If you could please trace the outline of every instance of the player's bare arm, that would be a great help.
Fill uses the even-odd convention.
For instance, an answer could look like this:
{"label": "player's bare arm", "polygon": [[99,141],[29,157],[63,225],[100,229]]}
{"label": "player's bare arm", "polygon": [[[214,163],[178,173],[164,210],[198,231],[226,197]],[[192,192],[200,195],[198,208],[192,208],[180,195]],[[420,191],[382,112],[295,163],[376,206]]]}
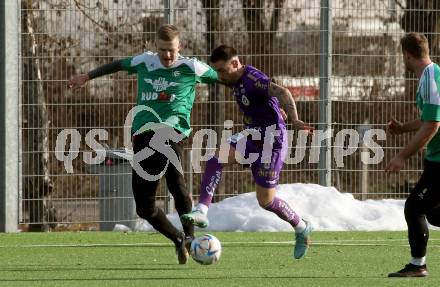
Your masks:
{"label": "player's bare arm", "polygon": [[287,118],[287,114],[282,107],[281,109],[280,107],[280,111],[284,121],[287,121],[288,117]]}
{"label": "player's bare arm", "polygon": [[268,92],[269,96],[278,98],[281,104],[282,108],[286,111],[289,118],[293,121],[299,120],[296,105],[292,96],[289,90],[276,84],[272,82],[269,86]]}
{"label": "player's bare arm", "polygon": [[118,60],[111,63],[103,65],[89,72],[84,74],[80,74],[73,77],[68,81],[68,84],[69,88],[75,89],[80,88],[85,86],[89,80],[102,76],[109,74],[111,74],[122,70],[122,60]]}
{"label": "player's bare arm", "polygon": [[269,86],[268,93],[270,97],[275,97],[279,100],[282,107],[285,111],[292,122],[293,128],[303,130],[313,131],[313,127],[310,126],[299,119],[295,102],[289,90],[276,84],[272,82]]}
{"label": "player's bare arm", "polygon": [[440,122],[422,122],[421,126],[415,135],[411,140],[409,144],[397,155],[390,161],[385,170],[391,172],[395,172],[400,171],[403,167],[405,160],[417,152],[425,146],[434,136],[437,132],[440,126]]}
{"label": "player's bare arm", "polygon": [[397,135],[409,132],[416,131],[422,126],[422,120],[418,119],[404,123],[401,122],[393,118],[387,123],[387,132],[393,135]]}

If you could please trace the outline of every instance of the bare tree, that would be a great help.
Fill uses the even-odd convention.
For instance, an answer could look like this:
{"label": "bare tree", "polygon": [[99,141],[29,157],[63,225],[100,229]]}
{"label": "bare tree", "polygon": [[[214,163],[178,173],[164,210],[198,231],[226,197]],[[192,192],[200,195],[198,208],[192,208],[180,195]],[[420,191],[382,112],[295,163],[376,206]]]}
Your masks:
{"label": "bare tree", "polygon": [[41,35],[43,23],[37,21],[33,11],[34,7],[38,9],[39,1],[26,0],[28,1],[22,1],[22,9],[24,13],[22,19],[22,30],[27,32],[23,37],[22,45],[23,61],[23,114],[24,120],[23,131],[23,170],[25,175],[23,185],[25,198],[30,200],[25,202],[24,206],[29,216],[29,231],[43,231],[49,228],[48,222],[56,223],[56,211],[45,198],[53,192],[53,184],[50,176],[49,167],[49,146],[48,137],[49,123],[45,97],[42,80],[42,71],[38,51],[42,46],[38,43],[39,39],[36,34]]}
{"label": "bare tree", "polygon": [[[438,55],[440,52],[439,42],[440,22],[439,18],[440,16],[440,1],[436,0],[407,0],[405,11],[401,21],[401,25],[406,32],[417,32],[425,34],[429,41],[431,55]],[[405,86],[405,99],[413,99],[417,83],[417,81],[407,80]],[[410,75],[406,71],[406,78],[409,79]],[[399,1],[396,2],[403,8]]]}
{"label": "bare tree", "polygon": [[439,38],[438,33],[440,30],[440,19],[439,21],[440,13],[440,1],[436,0],[408,0],[406,8],[403,16],[401,20],[401,24],[403,28],[406,32],[417,32],[424,33],[427,37],[429,41],[430,47],[432,54],[438,54],[439,50]]}
{"label": "bare tree", "polygon": [[[213,49],[217,46],[222,43],[222,39],[219,39],[217,31],[221,30],[222,24],[220,19],[219,10],[219,4],[220,0],[202,0],[202,5],[206,12],[206,17],[207,31],[205,35],[206,39],[206,54],[210,55]],[[219,101],[224,100],[224,93],[220,93],[219,87],[216,85],[214,86],[209,86],[209,104],[208,108],[209,114],[208,124],[209,124],[211,128],[215,128],[219,123],[224,123],[221,121],[222,115],[224,118],[224,112],[219,112],[222,110],[222,106],[220,106],[215,102]]]}
{"label": "bare tree", "polygon": [[[206,54],[210,55],[213,49],[217,46],[223,43],[224,39],[216,31],[221,31],[224,26],[221,20],[219,11],[220,7],[220,0],[202,0],[202,5],[206,12],[206,23],[207,31],[205,35],[206,39]],[[225,119],[225,107],[224,103],[225,97],[225,88],[218,85],[208,85],[208,96],[209,100],[208,109],[208,124],[210,128],[216,131],[218,142],[221,138],[221,126]],[[223,179],[218,188],[217,197],[215,198],[220,200],[224,198],[225,190],[225,182]]]}
{"label": "bare tree", "polygon": [[[247,53],[252,54],[252,61],[253,65],[269,74],[272,74],[277,64],[273,62],[273,57],[269,55],[273,53],[275,36],[278,29],[281,9],[286,1],[282,0],[267,1],[263,0],[242,0],[243,9],[243,13],[248,33],[248,38]],[[273,1],[273,9],[267,9],[271,4]],[[269,21],[267,21],[266,13],[269,13]]]}

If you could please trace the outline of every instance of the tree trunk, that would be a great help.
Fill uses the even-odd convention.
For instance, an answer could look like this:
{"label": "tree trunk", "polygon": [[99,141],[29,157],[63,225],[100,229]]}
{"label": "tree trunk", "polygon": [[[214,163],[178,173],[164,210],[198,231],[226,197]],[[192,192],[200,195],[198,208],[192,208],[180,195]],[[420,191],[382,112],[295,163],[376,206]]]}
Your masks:
{"label": "tree trunk", "polygon": [[[401,25],[406,32],[415,32],[424,33],[428,39],[431,53],[431,55],[438,55],[440,52],[439,42],[440,22],[438,19],[440,16],[440,1],[436,0],[408,0],[405,12],[401,20]],[[405,87],[405,100],[414,100],[417,85],[417,81],[406,80]],[[405,76],[407,79],[411,77],[407,70]],[[437,59],[432,58],[435,63]]]}
{"label": "tree trunk", "polygon": [[[50,229],[47,222],[56,223],[56,211],[45,198],[52,193],[53,187],[48,167],[49,161],[48,131],[49,125],[46,103],[43,86],[40,62],[38,58],[37,49],[42,47],[38,45],[38,38],[36,38],[36,33],[42,37],[40,25],[37,22],[32,10],[34,8],[31,0],[22,1],[22,7],[24,12],[22,20],[22,30],[28,34],[23,37],[22,45],[23,59],[23,139],[23,171],[25,175],[23,177],[24,195],[25,199],[24,203],[24,207],[29,216],[29,231],[42,231]],[[35,5],[38,7],[38,1]]]}
{"label": "tree trunk", "polygon": [[251,55],[251,64],[268,74],[271,75],[275,72],[275,67],[279,66],[274,60],[271,54],[273,53],[275,41],[275,35],[278,29],[279,21],[281,10],[286,0],[274,0],[274,8],[270,20],[269,30],[266,29],[265,20],[266,5],[264,0],[242,0],[243,10],[243,14],[248,34],[248,38],[247,53]]}
{"label": "tree trunk", "polygon": [[[221,138],[222,128],[225,118],[225,92],[224,88],[217,84],[208,86],[209,101],[207,109],[208,109],[208,123],[210,128],[216,131],[217,135],[217,142],[219,145]],[[220,19],[219,9],[220,5],[220,0],[202,0],[203,9],[206,9],[206,22],[207,26],[206,41],[206,54],[210,55],[213,49],[214,49],[223,42],[223,36],[219,37],[217,31],[221,31],[223,26]],[[217,192],[214,201],[225,199],[225,180],[223,179],[218,186]]]}
{"label": "tree trunk", "polygon": [[401,24],[403,28],[406,32],[419,32],[425,34],[429,41],[430,49],[432,54],[438,55],[439,49],[439,38],[438,33],[440,29],[439,25],[440,7],[440,1],[436,0],[408,0],[406,9],[404,15],[401,20]]}

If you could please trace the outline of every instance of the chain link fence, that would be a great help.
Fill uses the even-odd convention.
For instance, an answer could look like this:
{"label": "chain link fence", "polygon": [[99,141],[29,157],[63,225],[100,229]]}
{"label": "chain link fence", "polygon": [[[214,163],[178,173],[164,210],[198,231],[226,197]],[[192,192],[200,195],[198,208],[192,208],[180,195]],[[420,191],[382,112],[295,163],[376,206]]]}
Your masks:
{"label": "chain link fence", "polygon": [[[20,59],[21,81],[20,115],[21,129],[20,156],[22,160],[20,207],[20,222],[35,230],[53,227],[70,229],[103,228],[103,222],[133,222],[135,217],[130,210],[119,210],[109,214],[106,209],[131,209],[130,169],[121,157],[108,156],[98,169],[84,163],[87,156],[97,156],[90,146],[91,138],[100,129],[106,134],[96,139],[103,149],[117,151],[124,147],[124,121],[136,98],[136,79],[122,72],[93,80],[83,89],[76,91],[67,89],[67,80],[76,74],[86,72],[103,64],[154,49],[154,33],[161,24],[170,22],[181,28],[183,48],[181,54],[206,61],[212,49],[223,43],[236,47],[244,63],[253,65],[272,77],[275,82],[288,88],[295,98],[301,118],[317,127],[331,127],[333,134],[326,147],[331,160],[324,165],[310,161],[311,149],[320,147],[309,138],[305,147],[297,146],[297,133],[291,136],[290,157],[304,152],[304,161],[286,163],[281,175],[281,183],[322,183],[322,174],[330,175],[328,182],[342,192],[349,192],[359,199],[404,198],[421,173],[422,154],[412,157],[403,171],[395,175],[384,174],[383,168],[412,135],[374,140],[384,152],[384,159],[379,164],[367,165],[362,162],[362,151],[368,151],[371,157],[375,152],[361,140],[368,129],[383,129],[392,116],[405,122],[418,116],[415,106],[415,91],[418,79],[405,72],[399,44],[400,37],[406,32],[414,31],[426,33],[430,41],[433,60],[439,55],[439,1],[387,0],[352,1],[346,0],[298,0],[255,1],[247,0],[162,0],[134,1],[102,0],[22,0],[21,5]],[[233,120],[233,132],[243,129],[243,121],[229,90],[221,86],[199,85],[192,115],[193,135],[200,129],[212,128],[221,136],[225,120]],[[215,200],[255,190],[250,171],[238,165],[226,169]],[[186,144],[183,165],[188,186],[196,199],[202,175],[192,170],[190,160],[192,137]],[[343,136],[338,143],[336,134],[345,129],[357,131],[361,137],[355,151],[348,149],[349,138]],[[170,213],[172,204],[164,183],[160,185],[159,202]],[[66,152],[57,155],[56,147],[59,134],[68,131],[69,136],[64,145]],[[329,83],[327,98],[323,98],[320,83]],[[67,172],[65,164],[60,158],[72,160],[72,173]],[[335,161],[337,152],[344,152],[343,167]],[[328,120],[322,121],[322,107],[328,104]],[[322,70],[324,60],[331,65],[326,74]],[[69,147],[79,146],[79,153],[69,152]],[[323,24],[323,13],[327,13],[330,20]],[[82,138],[76,143],[73,134]],[[123,206],[115,205],[115,201],[124,202]],[[328,54],[322,55],[327,46]]]}

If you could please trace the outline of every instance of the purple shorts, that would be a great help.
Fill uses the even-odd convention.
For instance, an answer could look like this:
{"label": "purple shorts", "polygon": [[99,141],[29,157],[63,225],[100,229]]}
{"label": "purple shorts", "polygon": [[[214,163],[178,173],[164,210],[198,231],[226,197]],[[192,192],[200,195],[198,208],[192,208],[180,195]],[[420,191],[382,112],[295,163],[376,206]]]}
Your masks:
{"label": "purple shorts", "polygon": [[275,136],[273,139],[272,149],[269,144],[266,148],[264,145],[264,133],[262,133],[261,140],[252,140],[251,136],[245,136],[242,132],[233,135],[228,141],[245,160],[244,164],[250,163],[253,176],[255,183],[266,188],[272,188],[278,185],[279,177],[288,149],[287,132],[285,128],[277,129],[281,132],[280,136]]}

